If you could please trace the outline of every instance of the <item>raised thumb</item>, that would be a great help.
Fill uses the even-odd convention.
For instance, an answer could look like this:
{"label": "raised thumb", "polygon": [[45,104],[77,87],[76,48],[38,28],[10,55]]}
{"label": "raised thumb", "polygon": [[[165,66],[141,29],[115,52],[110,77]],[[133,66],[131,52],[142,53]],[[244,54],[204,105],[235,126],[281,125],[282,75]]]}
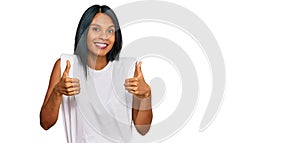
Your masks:
{"label": "raised thumb", "polygon": [[134,75],[136,77],[143,76],[142,72],[141,67],[142,62],[140,60],[136,65]]}
{"label": "raised thumb", "polygon": [[69,60],[67,60],[66,63],[66,67],[64,71],[63,76],[67,76],[66,77],[70,74],[69,73],[71,65]]}

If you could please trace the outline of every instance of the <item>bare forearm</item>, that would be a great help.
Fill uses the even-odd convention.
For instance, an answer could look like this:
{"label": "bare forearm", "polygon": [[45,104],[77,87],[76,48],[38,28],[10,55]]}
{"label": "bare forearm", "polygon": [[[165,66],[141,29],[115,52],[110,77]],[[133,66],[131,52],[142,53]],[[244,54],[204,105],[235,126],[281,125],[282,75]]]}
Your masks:
{"label": "bare forearm", "polygon": [[145,135],[148,132],[150,128],[153,116],[152,110],[151,99],[151,89],[149,85],[145,82],[143,74],[141,68],[141,62],[137,62],[136,65],[134,73],[134,77],[126,79],[124,85],[126,90],[133,95],[132,118],[134,123],[137,130],[141,135]]}
{"label": "bare forearm", "polygon": [[146,125],[151,124],[153,114],[152,116],[152,109],[151,98],[149,95],[149,97],[135,101],[137,102],[139,106],[138,107],[136,121],[136,123],[139,123],[139,125]]}
{"label": "bare forearm", "polygon": [[151,125],[153,116],[152,109],[151,101],[151,97],[148,97],[148,98],[140,100],[135,100],[134,102],[139,105],[137,109],[133,109],[133,119],[135,126],[137,130],[141,135],[145,135],[149,130]]}
{"label": "bare forearm", "polygon": [[47,130],[55,124],[57,120],[60,106],[62,99],[62,95],[54,91],[52,91],[51,95],[47,102],[42,107],[40,114],[40,125],[41,125],[43,129]]}
{"label": "bare forearm", "polygon": [[152,109],[148,110],[142,110],[138,111],[135,122],[135,125],[151,125],[152,120],[153,116]]}

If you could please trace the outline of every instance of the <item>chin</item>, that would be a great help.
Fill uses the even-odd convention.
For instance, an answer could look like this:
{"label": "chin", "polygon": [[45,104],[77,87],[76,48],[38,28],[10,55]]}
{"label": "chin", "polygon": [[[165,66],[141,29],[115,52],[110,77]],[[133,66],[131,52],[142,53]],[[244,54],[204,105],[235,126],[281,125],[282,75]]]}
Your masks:
{"label": "chin", "polygon": [[97,55],[98,57],[102,57],[107,55],[109,51],[99,51]]}

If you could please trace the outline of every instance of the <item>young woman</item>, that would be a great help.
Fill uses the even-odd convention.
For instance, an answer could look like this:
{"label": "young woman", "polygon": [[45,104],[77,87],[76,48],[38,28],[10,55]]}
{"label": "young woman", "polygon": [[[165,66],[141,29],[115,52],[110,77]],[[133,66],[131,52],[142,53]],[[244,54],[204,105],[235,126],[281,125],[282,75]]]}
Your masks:
{"label": "young woman", "polygon": [[[75,38],[75,42],[74,55],[64,56],[57,60],[52,71],[48,88],[40,113],[40,124],[43,129],[47,130],[55,124],[58,118],[60,107],[62,111],[67,137],[68,143],[89,142],[89,143],[100,142],[130,142],[131,137],[132,121],[139,134],[144,135],[149,131],[152,120],[151,93],[150,86],[145,82],[141,68],[141,62],[136,63],[135,67],[131,70],[133,76],[125,79],[123,75],[125,69],[129,69],[130,64],[125,64],[129,62],[122,62],[123,59],[118,57],[122,47],[122,37],[120,27],[116,16],[112,10],[107,6],[93,5],[86,10],[82,16],[79,22]],[[122,87],[118,86],[118,82],[122,82]]]}

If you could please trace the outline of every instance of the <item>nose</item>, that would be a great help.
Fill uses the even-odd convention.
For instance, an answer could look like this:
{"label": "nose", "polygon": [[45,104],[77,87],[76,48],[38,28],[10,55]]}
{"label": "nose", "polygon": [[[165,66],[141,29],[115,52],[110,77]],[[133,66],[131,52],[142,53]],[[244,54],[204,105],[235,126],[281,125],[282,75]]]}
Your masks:
{"label": "nose", "polygon": [[105,41],[109,39],[110,38],[109,34],[108,34],[105,32],[100,32],[98,38],[102,40],[106,40]]}

